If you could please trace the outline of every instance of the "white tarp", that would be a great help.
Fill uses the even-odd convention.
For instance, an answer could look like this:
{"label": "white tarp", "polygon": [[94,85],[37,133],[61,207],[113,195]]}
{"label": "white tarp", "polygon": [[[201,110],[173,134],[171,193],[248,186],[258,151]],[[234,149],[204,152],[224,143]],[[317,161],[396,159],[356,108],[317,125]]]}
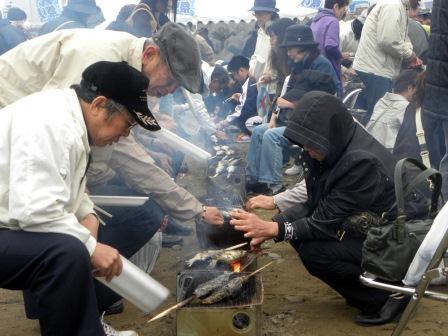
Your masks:
{"label": "white tarp", "polygon": [[[178,0],[181,2],[190,4],[194,4],[194,10],[189,7],[190,13],[194,13],[196,15],[185,15],[177,14],[177,22],[200,21],[205,23],[209,21],[217,22],[221,20],[227,22],[231,20],[238,21],[242,20],[249,21],[255,18],[249,10],[254,4],[254,0]],[[309,3],[312,5],[314,0],[277,0],[277,8],[280,10],[279,15],[282,17],[288,17],[292,18],[297,17],[304,17],[315,13],[317,9],[299,6],[299,3]],[[187,9],[186,4],[184,8]]]}

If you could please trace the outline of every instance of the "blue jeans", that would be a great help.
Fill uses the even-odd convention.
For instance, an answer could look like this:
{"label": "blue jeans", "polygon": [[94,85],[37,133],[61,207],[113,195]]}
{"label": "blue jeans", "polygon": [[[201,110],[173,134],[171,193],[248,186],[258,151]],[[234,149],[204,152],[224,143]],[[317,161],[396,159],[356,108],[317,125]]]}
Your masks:
{"label": "blue jeans", "polygon": [[283,164],[289,159],[289,142],[283,135],[285,127],[280,127],[269,129],[267,124],[263,124],[255,127],[252,133],[251,140],[247,156],[247,161],[246,174],[248,182],[256,182],[272,184],[282,184],[282,172]]}
{"label": "blue jeans", "polygon": [[391,92],[392,88],[392,79],[387,78],[368,73],[357,71],[357,73],[360,78],[365,86],[365,88],[360,94],[356,103],[355,107],[358,108],[363,109],[367,111],[366,119],[366,123],[370,120],[374,107],[378,100],[384,96],[386,92]]}

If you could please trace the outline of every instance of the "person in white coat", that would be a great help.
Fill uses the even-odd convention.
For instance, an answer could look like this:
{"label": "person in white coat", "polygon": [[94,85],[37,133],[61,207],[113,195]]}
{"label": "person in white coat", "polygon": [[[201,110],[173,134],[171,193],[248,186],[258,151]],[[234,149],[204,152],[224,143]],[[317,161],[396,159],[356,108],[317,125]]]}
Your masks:
{"label": "person in white coat", "polygon": [[42,335],[119,335],[126,336],[137,335],[134,331],[118,332],[100,320],[95,285],[92,275],[106,277],[107,282],[122,272],[122,262],[118,250],[98,240],[100,229],[98,218],[93,210],[93,204],[85,193],[86,175],[90,159],[91,146],[106,146],[118,141],[120,137],[128,136],[131,128],[138,123],[148,130],[161,129],[147,107],[145,92],[148,86],[147,78],[124,62],[109,62],[101,61],[90,66],[83,72],[81,84],[68,89],[44,90],[21,99],[0,111],[0,270],[0,288],[15,290],[29,290],[37,304],[35,313],[39,319]]}

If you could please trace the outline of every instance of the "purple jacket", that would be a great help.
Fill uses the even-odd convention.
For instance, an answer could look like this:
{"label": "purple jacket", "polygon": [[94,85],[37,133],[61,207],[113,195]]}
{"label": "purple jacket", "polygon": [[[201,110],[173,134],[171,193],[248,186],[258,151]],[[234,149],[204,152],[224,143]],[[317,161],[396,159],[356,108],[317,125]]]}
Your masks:
{"label": "purple jacket", "polygon": [[[321,8],[314,18],[310,26],[313,32],[315,41],[319,43],[319,48],[322,54],[330,61],[334,68],[340,81],[341,79],[341,65],[342,55],[339,48],[340,41],[339,40],[339,22],[331,9]],[[342,86],[340,89],[342,94]]]}

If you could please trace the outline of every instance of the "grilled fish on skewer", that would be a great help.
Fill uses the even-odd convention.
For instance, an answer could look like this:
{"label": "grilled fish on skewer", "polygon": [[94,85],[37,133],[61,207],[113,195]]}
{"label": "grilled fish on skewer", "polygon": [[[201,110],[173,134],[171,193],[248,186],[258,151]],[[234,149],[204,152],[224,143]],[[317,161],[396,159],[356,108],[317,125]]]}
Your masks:
{"label": "grilled fish on skewer", "polygon": [[199,262],[204,262],[212,260],[216,262],[220,261],[228,263],[236,260],[240,259],[249,252],[242,250],[222,251],[224,250],[210,250],[197,253],[195,256],[187,261],[186,262],[187,267],[192,267],[194,263]]}
{"label": "grilled fish on skewer", "polygon": [[212,279],[201,284],[195,289],[193,293],[197,298],[201,298],[205,297],[211,293],[224,285],[229,282],[230,277],[235,273],[231,272],[224,272],[224,273],[215,278]]}
{"label": "grilled fish on skewer", "polygon": [[242,286],[252,277],[273,263],[273,260],[271,262],[262,267],[248,275],[241,276],[231,279],[228,283],[221,287],[209,296],[201,301],[204,304],[212,304],[220,301],[226,298],[230,298],[234,297],[242,290]]}

